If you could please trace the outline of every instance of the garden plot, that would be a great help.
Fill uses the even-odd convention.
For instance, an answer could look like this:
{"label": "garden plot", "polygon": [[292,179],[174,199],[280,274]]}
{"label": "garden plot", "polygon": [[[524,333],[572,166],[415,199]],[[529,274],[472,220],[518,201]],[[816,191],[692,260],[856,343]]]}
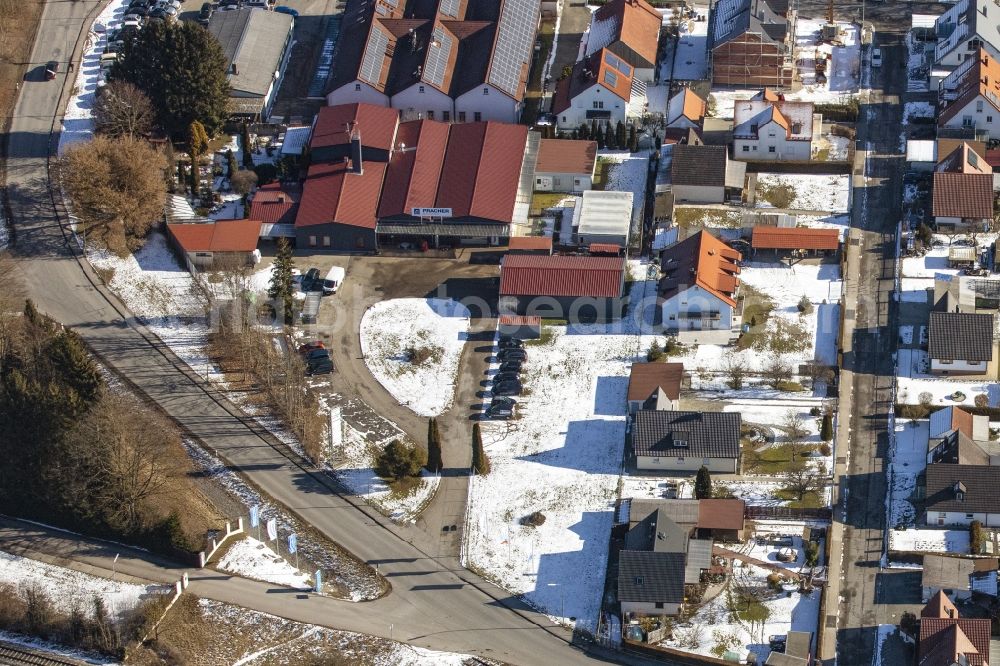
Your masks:
{"label": "garden plot", "polygon": [[915,349],[899,349],[897,366],[898,370],[897,383],[898,402],[904,404],[915,404],[925,401],[933,405],[963,405],[974,406],[976,395],[985,394],[991,407],[1000,406],[1000,384],[982,379],[961,380],[951,377],[937,377],[926,374],[926,352]]}
{"label": "garden plot", "polygon": [[[630,316],[623,321],[604,325],[575,325],[547,328],[541,344],[527,344],[524,384],[529,393],[518,399],[516,418],[506,422],[483,421],[483,441],[493,469],[489,475],[471,479],[466,544],[467,563],[549,615],[576,623],[577,628],[593,632],[595,627],[603,591],[608,542],[622,464],[626,417],[626,393],[631,362],[640,360],[652,341],[663,336],[641,334],[654,331],[649,317],[640,323]],[[633,305],[655,292],[655,281],[636,281],[630,294]],[[522,519],[536,511],[544,515],[544,523],[534,527],[521,524]],[[632,264],[633,275],[645,274],[646,264]]]}
{"label": "garden plot", "polygon": [[608,162],[606,178],[603,189],[609,191],[624,191],[633,193],[633,210],[632,217],[633,227],[641,222],[645,201],[646,185],[649,168],[649,161],[650,151],[642,150],[636,153],[622,151],[600,150],[598,156],[599,162]]}
{"label": "garden plot", "polygon": [[898,552],[928,552],[951,553],[968,553],[970,545],[968,529],[955,529],[912,528],[904,530],[889,529],[889,549]]}
{"label": "garden plot", "polygon": [[[820,44],[819,40],[825,20],[799,18],[795,24],[796,33],[795,38],[796,60],[799,66],[799,74],[804,88],[791,96],[797,99],[819,103],[841,101],[846,95],[858,91],[861,62],[861,54],[858,25],[838,21],[838,40],[842,43],[837,46],[826,43]],[[817,59],[827,60],[826,82],[817,83],[815,69]]]}
{"label": "garden plot", "polygon": [[925,469],[929,428],[929,422],[925,420],[915,421],[896,419],[895,446],[890,463],[891,467],[890,510],[889,525],[893,528],[901,526],[912,526],[916,519],[916,511],[910,499],[916,487],[918,475]]}
{"label": "garden plot", "polygon": [[[244,577],[300,589],[311,589],[314,584],[309,576],[305,575],[279,555],[266,543],[252,537],[248,537],[234,542],[228,549],[218,563],[216,568]],[[280,548],[280,540],[277,547]]]}
{"label": "garden plot", "polygon": [[365,312],[360,325],[361,344],[366,363],[374,376],[396,400],[421,416],[438,416],[452,404],[460,358],[467,338],[470,313],[466,307],[450,299],[394,299],[377,303]]}
{"label": "garden plot", "polygon": [[844,161],[848,159],[850,146],[853,141],[849,138],[831,134],[827,134],[820,137],[815,145],[815,151],[812,159],[819,161]]}
{"label": "garden plot", "polygon": [[437,488],[439,477],[422,470],[421,476],[408,485],[392,488],[375,470],[378,453],[393,439],[404,439],[401,432],[399,438],[392,437],[381,441],[370,441],[367,434],[354,428],[341,418],[339,407],[331,410],[331,443],[328,457],[330,465],[338,479],[351,489],[353,493],[371,504],[394,520],[401,522],[413,522],[422,509],[430,502]]}
{"label": "garden plot", "polygon": [[[731,578],[715,596],[701,604],[688,620],[674,627],[672,639],[661,642],[666,646],[694,653],[718,658],[728,651],[736,651],[742,663],[751,651],[764,661],[770,652],[768,638],[772,635],[783,635],[791,631],[806,631],[816,633],[821,593],[819,588],[807,593],[770,589],[767,578],[771,570],[751,565],[741,566],[737,562]],[[717,591],[710,588],[710,593]]]}
{"label": "garden plot", "polygon": [[89,617],[93,616],[94,597],[100,597],[110,615],[119,618],[136,608],[144,598],[163,593],[167,588],[161,585],[141,585],[109,580],[0,551],[0,584],[8,584],[18,588],[32,587],[44,593],[58,611],[69,614],[77,607]]}
{"label": "garden plot", "polygon": [[903,123],[911,123],[914,119],[921,118],[921,119],[934,118],[936,111],[934,104],[926,101],[915,101],[913,102],[906,102],[904,106],[903,119]]}
{"label": "garden plot", "polygon": [[[673,55],[671,71],[667,72],[665,77],[661,75],[661,80],[688,81],[697,81],[706,79],[708,67],[707,63],[708,53],[708,20],[683,20],[678,27],[680,34]],[[697,7],[699,17],[709,17],[709,7]]]}
{"label": "garden plot", "polygon": [[848,212],[850,203],[850,181],[848,175],[781,174],[774,173],[760,173],[757,177],[757,207],[810,211],[832,214]]}

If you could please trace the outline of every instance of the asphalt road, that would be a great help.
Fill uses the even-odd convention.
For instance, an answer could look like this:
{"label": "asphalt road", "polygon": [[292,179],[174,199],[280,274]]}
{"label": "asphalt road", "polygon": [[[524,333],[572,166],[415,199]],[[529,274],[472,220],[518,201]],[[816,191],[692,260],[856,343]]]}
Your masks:
{"label": "asphalt road", "polygon": [[[49,191],[47,158],[58,142],[49,132],[65,104],[66,74],[60,74],[54,82],[25,81],[15,110],[8,142],[7,188],[15,233],[13,249],[30,296],[42,311],[77,331],[103,362],[129,380],[136,390],[156,403],[194,438],[214,451],[257,486],[327,536],[372,565],[393,583],[393,593],[378,601],[362,604],[331,602],[323,612],[324,624],[387,637],[392,623],[394,639],[431,648],[487,655],[513,664],[582,663],[590,659],[569,644],[570,632],[527,608],[504,591],[465,571],[454,557],[438,558],[422,532],[395,525],[350,497],[337,494],[329,480],[313,472],[257,426],[241,418],[236,408],[197,379],[102,286],[87,264],[79,262],[66,241],[60,222],[65,220]],[[80,47],[80,31],[95,2],[46,2],[29,72],[53,58],[66,63]],[[228,601],[248,607],[258,607],[267,596],[240,589]],[[288,617],[294,612],[291,598],[285,603],[270,604],[271,612]]]}
{"label": "asphalt road", "polygon": [[893,299],[896,226],[901,214],[901,196],[904,161],[900,148],[902,109],[901,99],[906,83],[904,68],[906,53],[902,30],[876,34],[875,42],[883,51],[884,64],[880,70],[872,70],[872,91],[862,106],[858,129],[858,153],[864,163],[855,173],[849,256],[853,258],[849,270],[857,288],[845,302],[845,316],[849,321],[850,341],[844,344],[844,374],[851,377],[849,450],[844,459],[838,450],[838,469],[847,472],[838,479],[839,518],[843,525],[842,551],[831,554],[840,561],[841,572],[837,629],[837,656],[840,663],[867,664],[872,662],[877,625],[898,623],[893,605],[899,597],[891,593],[893,573],[880,571],[885,531],[886,487],[885,466],[888,441],[888,415],[892,407],[893,364],[892,357],[896,314]]}

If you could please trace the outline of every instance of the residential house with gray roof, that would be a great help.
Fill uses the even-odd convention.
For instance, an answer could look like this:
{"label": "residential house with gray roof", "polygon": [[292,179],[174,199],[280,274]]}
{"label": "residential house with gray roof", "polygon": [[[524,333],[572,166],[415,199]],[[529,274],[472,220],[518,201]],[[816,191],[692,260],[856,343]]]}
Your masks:
{"label": "residential house with gray roof", "polygon": [[988,313],[930,312],[928,339],[928,355],[931,360],[931,373],[945,375],[979,375],[986,374],[993,360],[994,342],[994,316]]}
{"label": "residential house with gray roof", "polygon": [[641,410],[635,414],[632,426],[632,446],[638,469],[693,473],[703,466],[715,473],[740,473],[740,441],[741,415],[733,412],[708,412]]}

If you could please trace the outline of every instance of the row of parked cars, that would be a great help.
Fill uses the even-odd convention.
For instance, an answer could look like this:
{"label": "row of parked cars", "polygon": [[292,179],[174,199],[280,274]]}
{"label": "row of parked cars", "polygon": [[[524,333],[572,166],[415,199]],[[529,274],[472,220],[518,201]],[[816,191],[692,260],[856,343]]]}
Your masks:
{"label": "row of parked cars", "polygon": [[486,417],[490,419],[499,419],[506,420],[513,416],[516,404],[513,396],[520,396],[523,387],[520,377],[524,364],[527,360],[527,353],[521,340],[514,338],[500,338],[499,345],[498,359],[500,363],[497,374],[492,377],[491,391],[492,399],[486,410]]}
{"label": "row of parked cars", "polygon": [[314,341],[301,345],[297,350],[302,357],[306,365],[306,375],[312,376],[332,373],[334,368],[332,360],[323,342],[319,341]]}

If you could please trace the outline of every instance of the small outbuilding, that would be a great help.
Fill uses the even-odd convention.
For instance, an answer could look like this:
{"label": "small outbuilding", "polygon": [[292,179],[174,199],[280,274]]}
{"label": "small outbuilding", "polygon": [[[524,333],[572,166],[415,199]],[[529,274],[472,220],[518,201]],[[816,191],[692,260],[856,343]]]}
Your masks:
{"label": "small outbuilding", "polygon": [[624,287],[624,259],[619,257],[554,256],[508,255],[502,260],[499,295],[499,314],[531,315],[576,321],[598,320],[605,321],[620,317],[624,306],[622,295]]}
{"label": "small outbuilding", "polygon": [[579,245],[615,245],[619,247],[628,247],[633,205],[633,196],[632,192],[590,190],[583,193],[581,206],[576,209],[577,234]]}
{"label": "small outbuilding", "polygon": [[535,172],[535,190],[546,192],[562,192],[567,193],[582,192],[591,189],[596,162],[598,146],[596,141],[565,139],[540,139],[539,144]]}
{"label": "small outbuilding", "polygon": [[498,333],[501,338],[510,338],[524,340],[540,339],[541,335],[541,317],[537,316],[507,315],[500,315],[498,322]]}
{"label": "small outbuilding", "polygon": [[238,220],[220,220],[202,223],[178,223],[166,225],[168,237],[173,245],[182,253],[189,264],[197,268],[209,269],[218,268],[230,262],[234,265],[253,264],[258,260],[257,249],[262,223],[257,220],[240,219]]}
{"label": "small outbuilding", "polygon": [[814,255],[828,255],[836,253],[840,245],[840,232],[836,229],[797,227],[788,228],[765,226],[755,226],[752,231],[751,245],[755,254],[759,252],[770,252],[782,257],[800,257]]}
{"label": "small outbuilding", "polygon": [[551,255],[553,245],[552,238],[547,236],[514,236],[509,239],[507,254]]}

